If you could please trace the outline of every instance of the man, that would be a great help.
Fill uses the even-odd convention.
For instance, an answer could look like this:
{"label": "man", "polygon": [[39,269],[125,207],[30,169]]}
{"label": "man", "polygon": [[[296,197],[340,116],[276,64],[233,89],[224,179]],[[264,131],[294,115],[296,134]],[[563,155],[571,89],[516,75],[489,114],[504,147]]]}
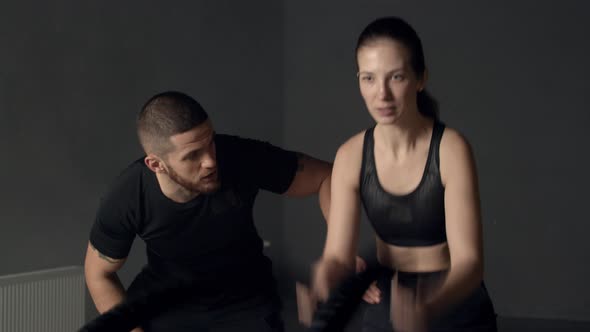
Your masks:
{"label": "man", "polygon": [[[178,298],[178,304],[162,302],[166,310],[154,310],[146,323],[133,331],[282,331],[282,321],[279,313],[280,307],[270,261],[262,252],[263,246],[253,223],[252,210],[259,189],[289,196],[304,196],[318,193],[322,211],[326,217],[329,208],[331,164],[297,153],[285,150],[263,142],[226,135],[216,134],[205,110],[191,97],[179,92],[165,92],[152,97],[142,108],[137,121],[138,137],[147,156],[132,163],[117,178],[101,201],[91,233],[85,261],[85,276],[90,293],[99,312],[104,313],[128,297],[143,293],[172,280],[190,280],[186,298]],[[136,234],[146,242],[148,264],[136,278],[126,293],[115,273],[123,266]]]}

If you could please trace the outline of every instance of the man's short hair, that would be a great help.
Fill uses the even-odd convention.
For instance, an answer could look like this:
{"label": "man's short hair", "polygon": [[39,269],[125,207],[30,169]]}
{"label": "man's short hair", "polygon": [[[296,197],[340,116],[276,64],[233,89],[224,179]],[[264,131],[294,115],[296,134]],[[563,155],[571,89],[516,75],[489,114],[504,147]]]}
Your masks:
{"label": "man's short hair", "polygon": [[181,92],[173,91],[167,91],[156,95],[150,98],[141,109],[137,119],[137,132],[140,143],[146,154],[153,153],[163,155],[170,151],[172,146],[170,140],[171,136],[185,132],[203,123],[208,119],[208,115],[201,105],[193,98]]}

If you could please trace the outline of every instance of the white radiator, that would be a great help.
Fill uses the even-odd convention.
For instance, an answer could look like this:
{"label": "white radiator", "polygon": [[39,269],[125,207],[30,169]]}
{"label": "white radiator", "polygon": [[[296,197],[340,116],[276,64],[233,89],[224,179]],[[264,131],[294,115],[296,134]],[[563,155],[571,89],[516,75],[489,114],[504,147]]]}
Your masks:
{"label": "white radiator", "polygon": [[34,272],[0,276],[0,332],[75,332],[85,323],[85,285],[83,267],[76,266]]}

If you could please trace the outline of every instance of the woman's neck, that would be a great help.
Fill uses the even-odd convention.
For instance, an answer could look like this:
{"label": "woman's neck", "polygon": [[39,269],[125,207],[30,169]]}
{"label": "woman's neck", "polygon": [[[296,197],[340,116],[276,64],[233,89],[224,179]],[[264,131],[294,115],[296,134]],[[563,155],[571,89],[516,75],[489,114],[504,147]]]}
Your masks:
{"label": "woman's neck", "polygon": [[417,142],[428,134],[432,125],[433,120],[420,114],[413,116],[409,116],[400,118],[395,123],[389,124],[377,124],[375,131],[375,141],[382,149],[388,153],[392,153],[395,159],[402,158],[410,152],[415,149]]}

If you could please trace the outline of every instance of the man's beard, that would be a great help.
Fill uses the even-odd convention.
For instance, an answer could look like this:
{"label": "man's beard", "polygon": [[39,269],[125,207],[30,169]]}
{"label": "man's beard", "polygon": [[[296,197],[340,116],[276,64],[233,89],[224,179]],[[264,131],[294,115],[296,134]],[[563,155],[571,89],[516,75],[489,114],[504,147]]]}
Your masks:
{"label": "man's beard", "polygon": [[194,194],[205,194],[214,192],[218,190],[220,186],[219,179],[214,180],[216,181],[198,182],[193,182],[182,177],[173,169],[169,166],[168,173],[169,177],[175,182],[188,191]]}

